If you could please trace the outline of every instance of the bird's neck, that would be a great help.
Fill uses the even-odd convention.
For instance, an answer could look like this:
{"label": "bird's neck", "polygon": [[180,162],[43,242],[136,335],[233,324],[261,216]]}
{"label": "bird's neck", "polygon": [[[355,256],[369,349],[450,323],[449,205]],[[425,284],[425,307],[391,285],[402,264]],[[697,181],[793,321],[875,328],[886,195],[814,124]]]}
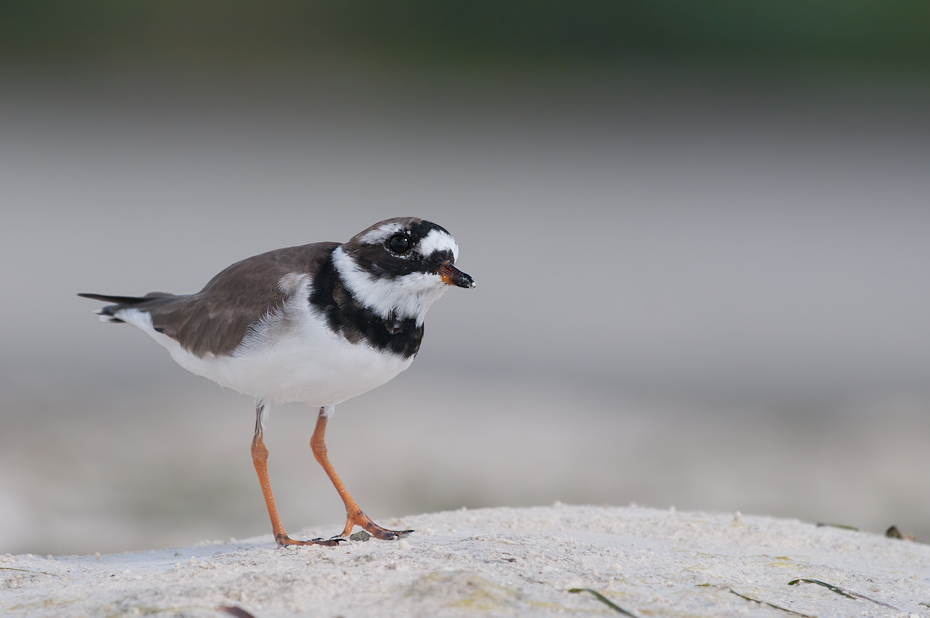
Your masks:
{"label": "bird's neck", "polygon": [[327,259],[323,260],[314,276],[309,300],[311,306],[325,318],[329,328],[345,337],[350,343],[367,345],[380,351],[388,352],[407,358],[414,356],[418,351],[424,331],[422,319],[416,314],[410,315],[404,311],[407,307],[403,305],[385,310],[385,303],[372,302],[370,294],[356,293],[348,280],[354,280],[356,273],[350,272],[348,276],[343,274],[344,267],[340,268],[340,255],[341,249],[337,248]]}

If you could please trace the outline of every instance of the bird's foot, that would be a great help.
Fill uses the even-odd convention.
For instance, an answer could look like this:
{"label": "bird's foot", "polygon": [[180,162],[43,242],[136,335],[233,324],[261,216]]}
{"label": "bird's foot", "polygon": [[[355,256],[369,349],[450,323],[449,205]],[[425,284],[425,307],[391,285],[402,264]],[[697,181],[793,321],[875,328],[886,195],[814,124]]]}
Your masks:
{"label": "bird's foot", "polygon": [[318,538],[304,541],[291,539],[285,534],[280,534],[275,537],[277,545],[281,547],[294,546],[318,545],[331,547],[338,546],[340,542],[345,542],[346,539],[336,537],[329,539]]}
{"label": "bird's foot", "polygon": [[395,531],[397,530],[390,530],[373,523],[363,526],[363,528],[374,537],[383,540],[394,540],[406,537],[415,531],[411,529]]}
{"label": "bird's foot", "polygon": [[354,527],[359,526],[374,537],[381,540],[394,540],[403,538],[414,532],[414,530],[403,530],[397,531],[387,529],[376,524],[360,510],[353,514],[348,516],[346,526],[341,536],[348,537]]}

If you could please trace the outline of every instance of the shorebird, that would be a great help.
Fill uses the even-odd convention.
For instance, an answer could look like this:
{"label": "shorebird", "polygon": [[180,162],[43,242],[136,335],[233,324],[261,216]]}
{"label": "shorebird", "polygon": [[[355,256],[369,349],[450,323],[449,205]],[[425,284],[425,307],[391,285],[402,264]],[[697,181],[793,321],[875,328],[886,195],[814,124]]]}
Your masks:
{"label": "shorebird", "polygon": [[[256,399],[256,420],[251,452],[277,545],[338,545],[357,525],[378,539],[389,540],[405,536],[413,530],[389,530],[374,523],[354,501],[330,463],[324,439],[327,423],[338,404],[386,383],[410,366],[421,345],[426,311],[451,286],[474,288],[475,280],[455,266],[459,248],[451,235],[439,225],[417,218],[393,218],[375,224],[344,243],[323,242],[275,250],[237,262],[216,275],[201,291],[184,296],[155,291],[141,297],[115,296],[83,293],[79,296],[111,303],[97,311],[103,321],[132,324],[167,349],[173,359],[186,370]],[[342,533],[330,539],[291,540],[282,525],[272,493],[267,467],[268,451],[262,439],[270,403],[303,402],[320,412],[309,444],[345,504],[347,519]]]}

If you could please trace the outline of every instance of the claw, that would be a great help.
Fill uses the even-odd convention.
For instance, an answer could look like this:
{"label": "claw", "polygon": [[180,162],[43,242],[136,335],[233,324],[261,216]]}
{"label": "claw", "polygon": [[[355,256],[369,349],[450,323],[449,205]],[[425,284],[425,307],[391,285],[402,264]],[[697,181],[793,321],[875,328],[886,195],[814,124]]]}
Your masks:
{"label": "claw", "polygon": [[403,538],[409,535],[415,531],[411,530],[393,531],[390,530],[385,532],[385,540],[391,540]]}

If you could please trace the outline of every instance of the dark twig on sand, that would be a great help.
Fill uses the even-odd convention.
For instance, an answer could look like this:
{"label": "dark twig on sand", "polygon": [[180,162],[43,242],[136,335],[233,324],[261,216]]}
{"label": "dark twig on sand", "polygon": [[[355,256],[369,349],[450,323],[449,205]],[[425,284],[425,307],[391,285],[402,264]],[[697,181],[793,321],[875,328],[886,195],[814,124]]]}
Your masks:
{"label": "dark twig on sand", "polygon": [[51,573],[39,570],[28,569],[9,567],[0,567],[0,570],[5,570],[18,571],[32,573],[37,573],[44,574],[57,577],[61,577],[59,574]]}
{"label": "dark twig on sand", "polygon": [[787,585],[796,585],[802,582],[811,583],[823,586],[836,593],[851,599],[862,599],[887,607],[896,611],[900,611],[899,609],[888,604],[858,593],[851,591],[845,590],[839,587],[822,581],[811,579],[802,578],[790,581]]}
{"label": "dark twig on sand", "polygon": [[574,588],[567,591],[571,593],[576,593],[587,592],[593,595],[598,600],[617,612],[624,615],[629,616],[632,618],[637,618],[635,615],[616,605],[600,593],[592,589],[584,588]]}
{"label": "dark twig on sand", "polygon": [[768,606],[776,609],[807,618],[816,618],[816,617],[779,606],[769,602],[756,599],[740,593],[730,588],[729,592],[735,595],[752,602]]}

